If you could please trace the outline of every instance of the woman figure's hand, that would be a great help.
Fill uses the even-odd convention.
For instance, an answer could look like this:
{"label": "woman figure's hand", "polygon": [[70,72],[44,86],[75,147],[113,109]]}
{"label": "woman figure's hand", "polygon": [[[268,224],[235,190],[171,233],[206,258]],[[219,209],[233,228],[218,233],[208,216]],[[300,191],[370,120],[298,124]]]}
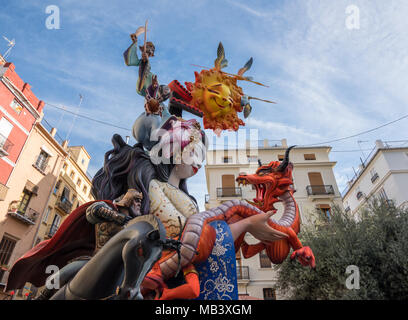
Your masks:
{"label": "woman figure's hand", "polygon": [[288,238],[288,235],[270,227],[267,223],[269,219],[274,213],[273,211],[267,211],[269,212],[254,215],[246,219],[248,224],[246,231],[253,235],[257,239],[263,242],[270,242]]}

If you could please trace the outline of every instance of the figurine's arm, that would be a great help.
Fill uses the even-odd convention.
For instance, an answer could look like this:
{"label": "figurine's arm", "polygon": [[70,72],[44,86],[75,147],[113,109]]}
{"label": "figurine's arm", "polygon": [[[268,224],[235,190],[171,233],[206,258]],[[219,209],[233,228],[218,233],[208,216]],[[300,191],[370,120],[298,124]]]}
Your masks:
{"label": "figurine's arm", "polygon": [[109,207],[106,203],[102,201],[98,201],[90,205],[86,210],[86,218],[89,223],[94,224],[105,222],[114,222],[119,225],[123,225],[127,223],[131,218],[131,217],[118,212]]}
{"label": "figurine's arm", "polygon": [[139,66],[141,61],[138,57],[137,52],[138,47],[137,46],[137,41],[134,41],[124,53],[123,55],[124,55],[125,64],[128,66]]}

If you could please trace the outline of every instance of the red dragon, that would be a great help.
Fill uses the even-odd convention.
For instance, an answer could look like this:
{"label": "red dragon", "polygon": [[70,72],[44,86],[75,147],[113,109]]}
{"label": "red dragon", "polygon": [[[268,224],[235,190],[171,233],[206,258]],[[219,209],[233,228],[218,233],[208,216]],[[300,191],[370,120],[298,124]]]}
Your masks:
{"label": "red dragon", "polygon": [[276,214],[275,202],[283,202],[284,210],[282,217],[277,221],[273,219],[269,219],[268,224],[273,228],[288,235],[288,238],[276,241],[268,244],[262,243],[254,245],[249,245],[242,239],[242,252],[244,257],[248,258],[256,254],[265,249],[268,256],[273,263],[278,264],[282,263],[288,255],[291,247],[294,250],[290,259],[298,258],[299,262],[304,266],[309,266],[315,269],[315,258],[312,251],[309,247],[302,245],[297,235],[300,230],[300,219],[298,206],[293,196],[294,191],[292,174],[293,168],[293,164],[289,162],[289,152],[294,147],[290,147],[286,151],[284,160],[280,163],[279,161],[273,161],[266,165],[262,165],[259,161],[259,167],[254,174],[250,175],[244,174],[239,175],[236,180],[240,184],[246,185],[250,184],[254,186],[256,190],[256,196],[251,203],[260,210],[264,212],[272,211]]}

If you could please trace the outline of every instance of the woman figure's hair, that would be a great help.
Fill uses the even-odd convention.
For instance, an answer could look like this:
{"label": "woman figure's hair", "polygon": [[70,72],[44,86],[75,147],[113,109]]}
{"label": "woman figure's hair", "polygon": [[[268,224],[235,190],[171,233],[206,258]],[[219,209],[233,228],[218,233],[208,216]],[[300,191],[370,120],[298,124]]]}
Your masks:
{"label": "woman figure's hair", "polygon": [[[113,149],[105,153],[104,162],[104,166],[97,172],[92,181],[92,193],[95,199],[100,200],[113,200],[126,193],[129,188],[135,189],[143,194],[143,199],[141,205],[141,214],[148,214],[150,209],[150,201],[148,193],[150,181],[156,179],[163,182],[167,182],[174,165],[171,160],[169,165],[161,163],[156,165],[151,162],[149,154],[145,151],[142,144],[138,143],[133,146],[128,145],[119,134],[114,134],[112,138]],[[179,188],[192,198],[196,202],[195,198],[188,194],[187,186],[185,179],[180,181]]]}

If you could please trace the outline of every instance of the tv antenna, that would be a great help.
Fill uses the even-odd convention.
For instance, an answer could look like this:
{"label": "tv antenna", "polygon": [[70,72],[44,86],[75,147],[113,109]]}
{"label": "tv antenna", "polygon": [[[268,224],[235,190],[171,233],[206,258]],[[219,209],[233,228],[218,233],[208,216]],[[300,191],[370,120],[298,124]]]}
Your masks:
{"label": "tv antenna", "polygon": [[7,37],[3,36],[3,37],[8,43],[8,48],[4,54],[3,55],[4,60],[10,53],[12,49],[15,45],[15,39],[9,40]]}

